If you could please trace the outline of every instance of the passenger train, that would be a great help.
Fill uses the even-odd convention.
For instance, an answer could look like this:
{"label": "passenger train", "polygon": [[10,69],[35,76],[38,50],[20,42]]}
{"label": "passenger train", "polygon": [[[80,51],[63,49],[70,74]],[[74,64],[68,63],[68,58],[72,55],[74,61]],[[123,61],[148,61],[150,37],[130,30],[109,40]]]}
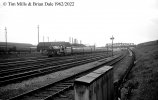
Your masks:
{"label": "passenger train", "polygon": [[101,52],[105,52],[108,50],[106,48],[102,47],[103,48],[99,47],[101,48],[97,47],[92,46],[94,47],[90,46],[92,47],[72,47],[58,46],[50,46],[48,50],[47,49],[47,53],[48,57],[57,56],[69,55],[74,54],[82,54],[86,53]]}

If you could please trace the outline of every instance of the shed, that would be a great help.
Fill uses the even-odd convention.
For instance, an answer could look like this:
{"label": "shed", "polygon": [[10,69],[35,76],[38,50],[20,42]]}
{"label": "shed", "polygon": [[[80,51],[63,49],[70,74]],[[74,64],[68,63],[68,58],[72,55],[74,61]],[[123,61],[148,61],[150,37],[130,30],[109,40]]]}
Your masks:
{"label": "shed", "polygon": [[54,46],[58,46],[62,45],[66,47],[71,47],[71,44],[68,42],[40,42],[37,46],[37,51],[44,50],[48,49],[50,45],[51,47],[51,45]]}
{"label": "shed", "polygon": [[[37,47],[33,45],[28,43],[17,43],[11,42],[7,42],[7,50],[10,51],[10,50],[19,51],[30,50],[30,48],[35,48]],[[0,42],[0,50],[2,51],[6,51],[6,42]]]}

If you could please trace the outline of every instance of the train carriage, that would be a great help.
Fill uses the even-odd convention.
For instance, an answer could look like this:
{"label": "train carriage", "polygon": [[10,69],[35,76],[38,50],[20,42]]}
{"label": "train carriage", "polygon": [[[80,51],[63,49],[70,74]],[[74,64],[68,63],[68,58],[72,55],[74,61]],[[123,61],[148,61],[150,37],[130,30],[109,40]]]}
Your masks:
{"label": "train carriage", "polygon": [[99,52],[103,52],[107,50],[104,48],[89,47],[66,47],[62,45],[60,46],[50,46],[48,50],[47,49],[47,54],[49,57],[54,56],[61,56],[66,55],[79,54],[90,53]]}

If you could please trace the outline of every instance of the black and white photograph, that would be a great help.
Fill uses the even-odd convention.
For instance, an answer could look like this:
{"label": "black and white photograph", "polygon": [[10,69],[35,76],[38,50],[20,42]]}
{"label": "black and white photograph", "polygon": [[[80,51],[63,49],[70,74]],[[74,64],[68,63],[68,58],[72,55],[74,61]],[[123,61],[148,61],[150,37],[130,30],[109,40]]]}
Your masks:
{"label": "black and white photograph", "polygon": [[0,100],[158,100],[158,0],[0,0]]}

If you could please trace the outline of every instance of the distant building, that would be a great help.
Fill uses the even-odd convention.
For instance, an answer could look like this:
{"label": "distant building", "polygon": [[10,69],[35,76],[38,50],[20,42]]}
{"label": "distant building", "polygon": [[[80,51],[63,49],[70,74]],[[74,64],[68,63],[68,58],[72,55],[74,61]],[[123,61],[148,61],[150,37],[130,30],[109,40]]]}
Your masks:
{"label": "distant building", "polygon": [[79,44],[73,43],[75,44],[71,44],[72,47],[87,47],[83,44]]}
{"label": "distant building", "polygon": [[[10,46],[16,46],[17,48],[21,48],[32,47],[36,47],[34,45],[27,43],[17,43],[11,42],[7,42],[7,45]],[[0,46],[6,46],[6,42],[0,42]]]}
{"label": "distant building", "polygon": [[[36,46],[33,45],[28,43],[19,43],[7,42],[7,51],[10,52],[15,51],[13,52],[20,51],[25,51],[36,50]],[[6,52],[6,42],[0,42],[0,52]]]}
{"label": "distant building", "polygon": [[51,45],[54,46],[62,46],[60,45],[67,47],[87,47],[83,44],[78,44],[76,43],[72,44],[68,42],[40,42],[37,46],[37,51],[43,50],[47,50]]}

